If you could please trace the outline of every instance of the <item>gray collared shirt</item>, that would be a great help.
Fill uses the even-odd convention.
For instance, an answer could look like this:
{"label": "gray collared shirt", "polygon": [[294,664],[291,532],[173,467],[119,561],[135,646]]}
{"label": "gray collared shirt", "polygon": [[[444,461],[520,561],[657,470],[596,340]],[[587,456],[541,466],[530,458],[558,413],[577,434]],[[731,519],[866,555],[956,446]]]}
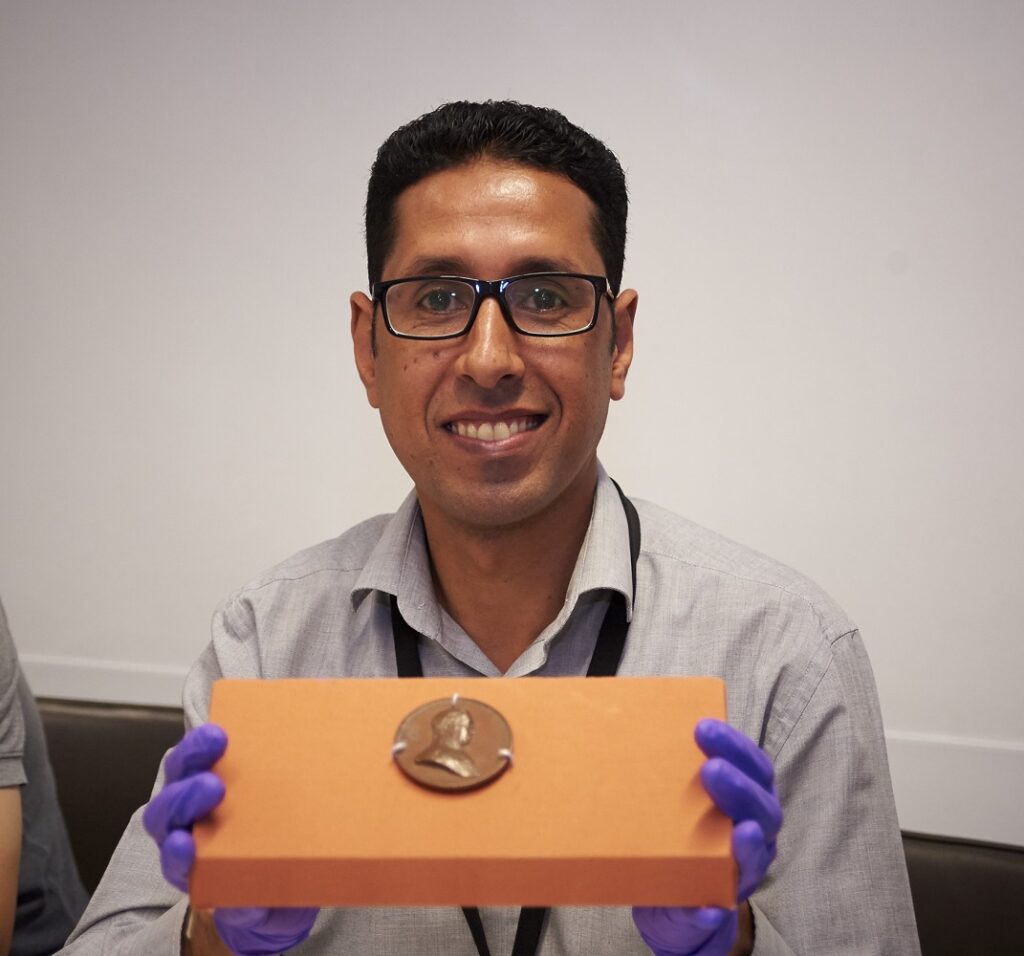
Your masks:
{"label": "gray collared shirt", "polygon": [[[778,842],[778,858],[753,901],[757,954],[895,954],[911,956],[919,951],[873,678],[858,632],[839,608],[812,583],[787,568],[646,502],[636,501],[643,535],[634,604],[626,518],[613,484],[601,470],[592,517],[561,611],[505,673],[508,677],[585,674],[611,591],[624,593],[631,622],[620,675],[717,675],[726,680],[730,721],[760,744],[773,760],[786,821]],[[232,595],[214,616],[212,641],[189,674],[183,696],[189,726],[205,721],[211,682],[220,677],[381,677],[396,673],[388,596],[397,595],[402,616],[424,637],[420,650],[425,676],[497,677],[498,670],[436,600],[418,505],[412,493],[395,515],[374,517],[334,539],[299,553]],[[186,900],[161,879],[156,851],[135,814],[100,886],[65,953],[177,954]],[[459,909],[323,909],[309,939],[296,954],[473,954],[477,951]],[[645,954],[627,908],[559,908],[548,916],[541,954]],[[481,911],[491,950],[495,955],[511,952],[518,910],[493,908]]]}

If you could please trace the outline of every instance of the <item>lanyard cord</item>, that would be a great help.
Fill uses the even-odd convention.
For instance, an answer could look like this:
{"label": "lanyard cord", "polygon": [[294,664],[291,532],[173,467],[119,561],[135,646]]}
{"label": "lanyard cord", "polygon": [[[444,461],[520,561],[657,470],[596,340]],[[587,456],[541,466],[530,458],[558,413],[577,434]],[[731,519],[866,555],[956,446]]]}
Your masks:
{"label": "lanyard cord", "polygon": [[[613,676],[617,671],[623,652],[628,627],[625,600],[621,593],[613,592],[597,640],[586,676]],[[398,677],[423,677],[423,672],[418,647],[420,635],[408,625],[399,611],[396,595],[389,598]],[[542,907],[522,907],[520,914],[511,956],[536,956],[543,926],[548,910]],[[621,500],[627,518],[632,574],[632,592],[635,607],[637,580],[637,564],[640,546],[640,529],[639,518],[633,505],[625,496],[617,484],[613,482]],[[469,927],[479,956],[491,956],[479,911],[476,907],[463,907],[462,911]]]}

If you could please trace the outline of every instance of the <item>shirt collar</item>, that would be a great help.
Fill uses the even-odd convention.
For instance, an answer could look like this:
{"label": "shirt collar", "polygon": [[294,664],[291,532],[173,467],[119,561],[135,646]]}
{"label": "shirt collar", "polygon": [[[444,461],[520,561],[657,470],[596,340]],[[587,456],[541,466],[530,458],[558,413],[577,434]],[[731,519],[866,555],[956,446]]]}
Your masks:
{"label": "shirt collar", "polygon": [[572,575],[566,597],[566,605],[570,613],[581,596],[591,591],[609,589],[622,593],[626,601],[627,621],[632,617],[633,592],[632,571],[630,555],[628,523],[617,488],[605,471],[602,465],[598,462],[598,479],[591,520]]}
{"label": "shirt collar", "polygon": [[[398,596],[399,609],[409,625],[425,636],[437,639],[441,629],[441,611],[436,599],[422,520],[414,489],[389,521],[352,589],[352,604],[357,604],[372,590]],[[591,591],[612,589],[625,596],[628,620],[632,617],[632,578],[627,521],[616,487],[599,462],[597,484],[591,520],[570,581],[563,610],[539,637],[546,643],[561,631],[581,596]]]}
{"label": "shirt collar", "polygon": [[351,593],[353,605],[359,604],[370,591],[377,591],[398,597],[399,608],[406,621],[420,633],[436,639],[441,629],[440,608],[436,600],[421,514],[414,488],[407,496],[399,508],[385,526],[384,530],[357,579]]}

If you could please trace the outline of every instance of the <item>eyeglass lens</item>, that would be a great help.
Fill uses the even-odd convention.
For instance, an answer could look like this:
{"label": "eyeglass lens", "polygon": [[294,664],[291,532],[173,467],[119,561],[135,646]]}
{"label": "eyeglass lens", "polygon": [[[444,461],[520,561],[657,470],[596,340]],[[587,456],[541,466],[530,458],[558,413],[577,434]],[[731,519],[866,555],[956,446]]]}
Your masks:
{"label": "eyeglass lens", "polygon": [[[504,289],[504,298],[516,326],[524,332],[548,335],[562,335],[582,330],[592,323],[595,314],[597,289],[589,280],[570,276],[525,276],[509,282]],[[457,280],[430,278],[396,283],[387,290],[385,303],[390,324],[400,334],[429,337],[457,334],[465,329],[472,313],[477,292],[471,284]]]}

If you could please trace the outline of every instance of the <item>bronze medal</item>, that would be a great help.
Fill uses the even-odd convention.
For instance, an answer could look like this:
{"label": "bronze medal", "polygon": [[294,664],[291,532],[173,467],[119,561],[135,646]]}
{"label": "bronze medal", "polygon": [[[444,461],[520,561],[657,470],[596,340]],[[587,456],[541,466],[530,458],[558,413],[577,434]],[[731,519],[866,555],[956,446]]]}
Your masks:
{"label": "bronze medal", "polygon": [[405,717],[397,730],[392,751],[396,763],[407,776],[421,786],[444,791],[465,791],[485,785],[497,779],[512,761],[512,735],[508,723],[498,711],[481,701],[462,698],[456,694],[449,698],[432,701],[417,708]]}

